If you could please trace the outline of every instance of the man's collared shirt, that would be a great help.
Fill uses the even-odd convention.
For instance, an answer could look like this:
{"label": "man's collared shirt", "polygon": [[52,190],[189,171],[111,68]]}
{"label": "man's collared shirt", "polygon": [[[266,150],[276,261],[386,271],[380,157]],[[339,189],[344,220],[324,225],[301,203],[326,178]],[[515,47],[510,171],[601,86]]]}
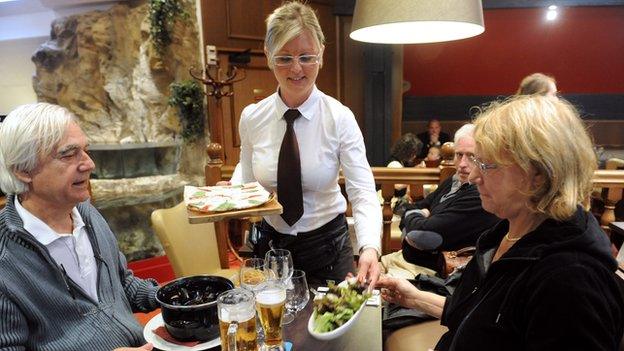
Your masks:
{"label": "man's collared shirt", "polygon": [[92,248],[85,225],[78,211],[74,206],[71,215],[73,222],[73,233],[58,233],[52,229],[46,224],[23,207],[19,202],[17,195],[14,202],[16,210],[23,222],[24,229],[32,235],[42,244],[47,248],[51,256],[59,266],[63,267],[69,277],[77,284],[92,298],[98,302],[97,285],[97,266]]}

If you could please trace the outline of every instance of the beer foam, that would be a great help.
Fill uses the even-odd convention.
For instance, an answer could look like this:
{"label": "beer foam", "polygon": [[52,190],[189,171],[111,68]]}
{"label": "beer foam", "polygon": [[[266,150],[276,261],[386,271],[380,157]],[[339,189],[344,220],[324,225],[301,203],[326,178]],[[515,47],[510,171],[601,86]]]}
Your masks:
{"label": "beer foam", "polygon": [[268,305],[272,305],[281,303],[286,300],[286,291],[282,289],[268,289],[257,292],[256,297],[256,301],[261,304]]}
{"label": "beer foam", "polygon": [[255,313],[256,313],[255,309],[250,309],[246,307],[244,308],[238,308],[229,306],[227,307],[222,307],[219,312],[219,319],[224,322],[229,323],[235,321],[239,323],[247,321],[255,317]]}

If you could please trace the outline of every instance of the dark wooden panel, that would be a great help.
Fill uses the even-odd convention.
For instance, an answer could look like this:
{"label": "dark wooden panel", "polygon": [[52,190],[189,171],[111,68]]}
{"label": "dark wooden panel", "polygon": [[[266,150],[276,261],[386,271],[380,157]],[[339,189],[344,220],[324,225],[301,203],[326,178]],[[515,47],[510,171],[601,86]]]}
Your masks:
{"label": "dark wooden panel", "polygon": [[271,5],[264,1],[232,0],[226,1],[226,16],[228,32],[228,37],[234,39],[243,39],[254,40],[262,42],[264,40],[265,30],[264,17],[260,16],[251,16],[248,14],[264,14],[269,12],[274,6],[267,8],[264,6]]}
{"label": "dark wooden panel", "polygon": [[364,91],[363,89],[365,81],[364,72],[364,49],[366,44],[358,41],[351,40],[349,36],[352,20],[352,16],[345,16],[338,19],[338,26],[339,30],[338,35],[338,55],[339,59],[338,86],[338,99],[352,110],[363,134],[366,132],[364,120]]}
{"label": "dark wooden panel", "polygon": [[[437,118],[441,120],[449,120],[468,119],[472,108],[496,99],[503,99],[507,96],[502,95],[498,96],[490,95],[476,95],[472,96],[406,96],[403,100],[403,121],[426,121],[432,118]],[[584,119],[617,120],[624,120],[624,94],[564,94],[563,97],[575,105]]]}

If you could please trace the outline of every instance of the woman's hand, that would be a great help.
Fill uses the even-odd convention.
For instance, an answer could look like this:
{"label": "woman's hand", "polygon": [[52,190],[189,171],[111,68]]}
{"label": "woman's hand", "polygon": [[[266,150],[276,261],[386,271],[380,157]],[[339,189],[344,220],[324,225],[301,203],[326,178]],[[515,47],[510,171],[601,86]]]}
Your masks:
{"label": "woman's hand", "polygon": [[419,290],[407,280],[402,278],[396,278],[384,276],[380,278],[375,287],[377,288],[381,288],[381,295],[383,299],[391,303],[395,303],[407,308],[415,308],[417,299],[418,299]]}
{"label": "woman's hand", "polygon": [[215,184],[217,186],[227,186],[231,185],[231,182],[229,181],[220,181]]}
{"label": "woman's hand", "polygon": [[150,343],[148,343],[140,347],[134,348],[130,347],[126,347],[118,348],[112,351],[149,351],[153,349],[153,345]]}
{"label": "woman's hand", "polygon": [[373,248],[365,248],[360,254],[358,265],[358,273],[357,278],[358,282],[367,282],[371,288],[375,286],[380,274],[380,268],[377,255],[377,251]]}

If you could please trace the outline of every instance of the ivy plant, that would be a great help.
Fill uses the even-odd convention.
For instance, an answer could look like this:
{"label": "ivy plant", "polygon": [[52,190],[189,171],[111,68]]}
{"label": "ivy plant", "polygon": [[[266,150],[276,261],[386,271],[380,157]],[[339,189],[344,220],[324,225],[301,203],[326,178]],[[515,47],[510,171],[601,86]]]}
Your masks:
{"label": "ivy plant", "polygon": [[170,94],[169,105],[177,107],[183,128],[182,133],[182,137],[187,141],[195,141],[204,135],[204,118],[203,91],[197,82],[192,80],[188,80],[178,83],[174,83],[170,85]]}
{"label": "ivy plant", "polygon": [[158,53],[162,55],[165,49],[171,42],[171,31],[174,23],[177,18],[188,19],[189,15],[184,9],[183,0],[150,0],[149,3],[150,7],[150,11],[149,15],[150,19],[150,33],[152,42]]}

